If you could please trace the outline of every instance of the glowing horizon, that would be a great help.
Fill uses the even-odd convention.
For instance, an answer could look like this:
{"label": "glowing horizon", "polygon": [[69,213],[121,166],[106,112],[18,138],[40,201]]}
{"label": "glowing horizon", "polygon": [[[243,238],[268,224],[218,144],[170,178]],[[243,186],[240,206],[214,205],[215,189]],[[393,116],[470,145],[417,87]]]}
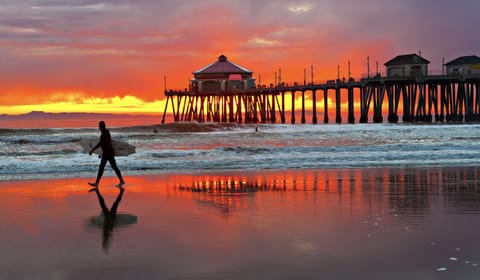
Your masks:
{"label": "glowing horizon", "polygon": [[146,102],[134,96],[126,96],[122,97],[116,96],[115,97],[105,98],[91,98],[86,100],[74,101],[64,101],[48,103],[28,105],[22,105],[0,106],[0,111],[4,114],[14,115],[25,114],[34,111],[40,111],[48,113],[101,113],[122,114],[126,113],[133,114],[159,115],[163,112],[166,100],[158,100],[150,102]]}

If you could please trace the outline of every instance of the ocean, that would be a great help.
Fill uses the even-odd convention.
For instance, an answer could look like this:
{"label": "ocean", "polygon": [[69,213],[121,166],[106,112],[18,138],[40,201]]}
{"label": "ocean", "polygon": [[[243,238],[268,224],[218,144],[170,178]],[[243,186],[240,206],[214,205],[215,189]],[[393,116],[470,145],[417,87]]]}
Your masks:
{"label": "ocean", "polygon": [[[124,141],[136,147],[136,153],[126,157],[117,157],[117,163],[125,176],[134,175],[157,174],[177,172],[192,173],[207,171],[227,171],[289,169],[331,169],[393,167],[406,168],[425,167],[478,166],[480,156],[480,124],[317,124],[234,124],[194,123],[170,123],[162,125],[117,126],[109,128],[113,139]],[[98,166],[98,156],[90,155],[77,144],[80,140],[99,137],[98,127],[68,128],[19,129],[11,128],[0,129],[0,180],[19,180],[83,177],[95,177]],[[107,166],[105,176],[114,176],[113,171]]]}

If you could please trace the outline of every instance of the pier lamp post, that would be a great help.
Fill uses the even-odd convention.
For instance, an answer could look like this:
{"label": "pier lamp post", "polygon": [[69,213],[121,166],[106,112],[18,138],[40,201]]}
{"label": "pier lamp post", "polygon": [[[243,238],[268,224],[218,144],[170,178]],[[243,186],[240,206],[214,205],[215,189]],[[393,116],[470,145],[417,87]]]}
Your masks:
{"label": "pier lamp post", "polygon": [[306,68],[304,68],[304,85],[306,85]]}
{"label": "pier lamp post", "polygon": [[369,56],[367,56],[367,78],[370,78],[370,73],[369,60]]}
{"label": "pier lamp post", "polygon": [[442,57],[442,76],[446,75],[445,74],[445,59],[446,58]]}
{"label": "pier lamp post", "polygon": [[282,81],[281,75],[281,68],[279,68],[278,81],[281,86],[281,82],[282,84],[281,79]]}
{"label": "pier lamp post", "polygon": [[167,90],[167,79],[165,74],[164,79],[164,92],[168,91]]}
{"label": "pier lamp post", "polygon": [[350,81],[351,77],[350,65],[350,61],[348,61],[348,81]]}
{"label": "pier lamp post", "polygon": [[313,86],[314,82],[314,78],[313,69],[313,65],[311,65],[311,83]]}

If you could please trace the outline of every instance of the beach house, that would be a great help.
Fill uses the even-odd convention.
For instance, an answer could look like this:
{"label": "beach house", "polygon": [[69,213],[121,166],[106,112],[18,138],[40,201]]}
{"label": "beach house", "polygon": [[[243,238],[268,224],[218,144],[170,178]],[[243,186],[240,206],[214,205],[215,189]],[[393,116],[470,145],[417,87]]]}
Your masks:
{"label": "beach house", "polygon": [[226,56],[222,54],[222,55],[218,57],[218,60],[193,72],[194,77],[191,80],[190,84],[192,92],[232,92],[254,88],[255,88],[255,79],[252,77],[253,71],[236,64],[228,60]]}
{"label": "beach house", "polygon": [[387,72],[387,77],[413,77],[428,76],[428,67],[429,61],[419,55],[415,54],[408,54],[406,55],[399,55],[385,63],[386,68]]}
{"label": "beach house", "polygon": [[479,57],[475,55],[472,55],[468,56],[462,56],[455,59],[445,64],[446,69],[446,73],[449,75],[470,74],[480,74],[480,57]]}

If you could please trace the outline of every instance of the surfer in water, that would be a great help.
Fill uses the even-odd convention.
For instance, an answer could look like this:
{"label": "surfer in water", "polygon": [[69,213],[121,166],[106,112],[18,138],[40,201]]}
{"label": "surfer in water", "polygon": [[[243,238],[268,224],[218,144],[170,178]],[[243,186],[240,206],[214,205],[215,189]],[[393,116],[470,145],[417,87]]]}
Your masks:
{"label": "surfer in water", "polygon": [[104,121],[99,121],[99,128],[101,132],[100,140],[98,144],[89,151],[90,156],[97,148],[102,147],[102,153],[100,165],[99,167],[96,181],[94,183],[90,182],[88,184],[94,187],[98,187],[106,165],[107,161],[111,164],[110,165],[115,172],[120,181],[118,187],[124,186],[125,182],[117,165],[115,159],[114,150],[112,146],[112,142],[110,133],[106,126]]}

